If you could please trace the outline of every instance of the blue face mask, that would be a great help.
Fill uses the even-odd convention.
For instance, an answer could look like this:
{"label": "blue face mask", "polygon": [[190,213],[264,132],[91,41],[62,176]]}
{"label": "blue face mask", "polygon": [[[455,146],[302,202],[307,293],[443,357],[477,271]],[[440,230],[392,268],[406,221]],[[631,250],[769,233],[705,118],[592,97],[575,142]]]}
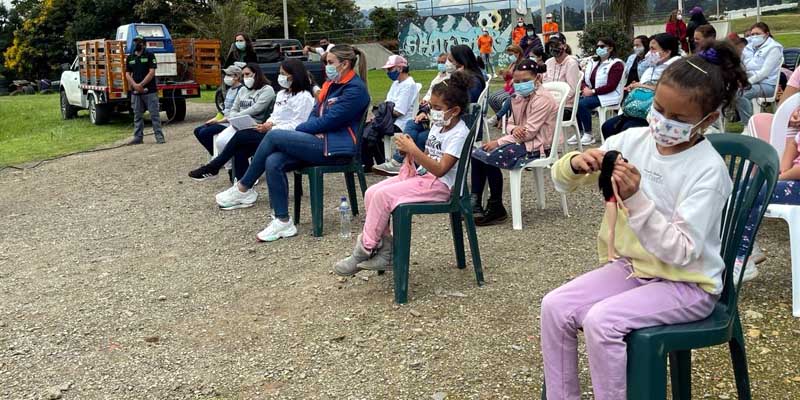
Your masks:
{"label": "blue face mask", "polygon": [[397,70],[387,71],[387,76],[393,81],[399,80],[398,79],[400,75],[400,71]]}
{"label": "blue face mask", "polygon": [[336,81],[339,77],[339,73],[336,67],[337,66],[331,65],[333,64],[329,64],[325,66],[325,72],[328,79],[328,80],[332,81]]}
{"label": "blue face mask", "polygon": [[532,79],[531,81],[517,83],[513,83],[513,86],[515,93],[525,97],[529,96],[535,89],[535,83]]}
{"label": "blue face mask", "polygon": [[246,46],[246,42],[242,41],[239,41],[235,42],[235,46],[239,51],[245,50]]}
{"label": "blue face mask", "polygon": [[439,63],[438,62],[437,67],[439,73],[442,73],[446,72],[446,64],[444,63]]}
{"label": "blue face mask", "polygon": [[608,56],[608,49],[606,48],[602,48],[598,47],[596,50],[596,55],[601,58],[604,58]]}

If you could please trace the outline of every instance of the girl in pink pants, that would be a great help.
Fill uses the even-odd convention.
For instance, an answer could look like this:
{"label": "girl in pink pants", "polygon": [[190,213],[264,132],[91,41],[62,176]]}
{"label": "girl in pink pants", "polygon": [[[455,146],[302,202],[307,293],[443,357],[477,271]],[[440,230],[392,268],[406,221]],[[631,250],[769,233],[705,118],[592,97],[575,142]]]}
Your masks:
{"label": "girl in pink pants", "polygon": [[624,338],[631,331],[652,326],[685,323],[703,319],[710,315],[722,290],[725,266],[720,254],[721,212],[733,188],[724,161],[702,133],[719,117],[719,110],[733,102],[738,88],[747,86],[747,78],[736,51],[727,43],[717,42],[710,49],[672,63],[660,78],[648,116],[648,127],[630,129],[608,139],[601,148],[567,154],[553,166],[552,175],[556,190],[571,191],[584,184],[596,183],[606,150],[622,153],[613,166],[611,178],[619,196],[617,217],[613,236],[609,234],[608,221],[604,216],[598,237],[598,255],[603,265],[548,293],[541,304],[541,336],[547,399],[552,400],[579,400],[581,396],[578,372],[578,330],[584,331],[595,400],[621,400],[626,398],[626,378],[627,350]]}
{"label": "girl in pink pants", "polygon": [[[351,276],[362,270],[386,270],[390,268],[392,255],[392,238],[389,233],[389,220],[392,212],[398,204],[437,201],[445,201],[449,198],[456,179],[457,163],[469,132],[469,127],[459,118],[468,106],[468,89],[473,79],[468,72],[461,71],[453,74],[449,79],[433,86],[430,102],[431,110],[430,114],[431,128],[426,144],[425,151],[420,150],[409,136],[399,134],[395,135],[396,148],[405,156],[404,164],[398,176],[385,180],[369,188],[365,196],[366,217],[362,233],[358,237],[351,255],[335,264],[334,269],[335,273],[342,276]],[[414,166],[416,162],[428,172],[419,176]]]}

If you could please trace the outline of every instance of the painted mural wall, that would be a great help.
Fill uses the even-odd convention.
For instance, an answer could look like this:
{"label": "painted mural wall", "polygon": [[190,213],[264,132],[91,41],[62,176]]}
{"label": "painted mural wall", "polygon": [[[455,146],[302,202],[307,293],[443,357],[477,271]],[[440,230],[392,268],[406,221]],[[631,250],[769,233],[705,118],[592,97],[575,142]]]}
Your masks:
{"label": "painted mural wall", "polygon": [[399,44],[401,53],[407,58],[412,69],[432,69],[436,67],[436,58],[439,54],[448,52],[450,47],[461,44],[469,46],[478,54],[477,39],[485,26],[494,40],[493,52],[494,58],[493,65],[507,65],[510,61],[504,50],[511,42],[511,33],[516,23],[516,17],[513,10],[506,9],[427,17],[420,17],[400,21],[401,28],[399,36]]}

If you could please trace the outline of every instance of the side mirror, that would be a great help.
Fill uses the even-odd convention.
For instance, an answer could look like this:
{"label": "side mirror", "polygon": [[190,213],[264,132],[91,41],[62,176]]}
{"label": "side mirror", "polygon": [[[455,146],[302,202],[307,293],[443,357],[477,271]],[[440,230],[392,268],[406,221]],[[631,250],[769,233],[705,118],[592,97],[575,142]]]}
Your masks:
{"label": "side mirror", "polygon": [[62,63],[61,66],[62,71],[69,71],[71,69],[71,65],[67,63]]}

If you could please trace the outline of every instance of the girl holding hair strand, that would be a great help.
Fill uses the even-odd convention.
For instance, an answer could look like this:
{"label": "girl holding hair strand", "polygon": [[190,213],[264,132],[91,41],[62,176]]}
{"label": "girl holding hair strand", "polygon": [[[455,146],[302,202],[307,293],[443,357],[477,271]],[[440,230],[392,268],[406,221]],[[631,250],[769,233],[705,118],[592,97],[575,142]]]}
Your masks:
{"label": "girl holding hair strand", "polygon": [[[723,160],[702,133],[719,117],[719,110],[732,102],[739,87],[746,85],[747,79],[735,50],[726,43],[718,42],[704,53],[676,61],[661,75],[648,117],[648,127],[630,129],[609,139],[601,148],[567,154],[553,166],[552,175],[558,191],[571,191],[581,185],[596,183],[606,151],[618,151],[620,155],[613,164],[611,179],[617,190],[621,210],[615,225],[616,241],[608,246],[608,215],[604,217],[598,237],[598,254],[603,266],[585,274],[550,292],[543,299],[541,309],[541,335],[547,398],[577,400],[581,398],[578,373],[577,333],[580,328],[584,331],[594,394],[596,400],[626,399],[626,335],[633,330],[659,325],[685,323],[707,318],[723,288],[724,263],[720,255],[721,241],[719,236],[722,208],[731,192],[732,184]],[[608,262],[607,247],[614,249],[618,258]]]}

